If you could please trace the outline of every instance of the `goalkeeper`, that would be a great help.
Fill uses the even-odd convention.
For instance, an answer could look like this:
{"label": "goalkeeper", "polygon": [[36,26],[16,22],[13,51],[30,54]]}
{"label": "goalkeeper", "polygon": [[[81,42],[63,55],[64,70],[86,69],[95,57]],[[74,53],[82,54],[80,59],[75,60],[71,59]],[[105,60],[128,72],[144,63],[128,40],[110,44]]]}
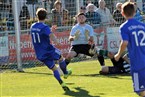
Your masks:
{"label": "goalkeeper", "polygon": [[71,43],[71,47],[69,52],[67,56],[66,57],[66,64],[69,64],[70,61],[73,57],[77,57],[79,55],[77,54],[82,54],[87,55],[93,57],[96,52],[97,51],[93,48],[95,48],[93,36],[94,34],[93,28],[92,26],[85,23],[86,19],[86,17],[84,13],[79,13],[76,17],[77,20],[77,24],[73,26],[70,33],[69,40]]}

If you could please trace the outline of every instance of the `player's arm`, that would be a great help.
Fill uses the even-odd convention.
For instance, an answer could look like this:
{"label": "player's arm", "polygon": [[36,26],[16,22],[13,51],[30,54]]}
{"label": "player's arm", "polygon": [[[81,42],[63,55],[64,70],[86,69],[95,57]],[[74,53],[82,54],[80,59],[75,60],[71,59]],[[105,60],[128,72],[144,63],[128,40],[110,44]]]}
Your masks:
{"label": "player's arm", "polygon": [[70,35],[68,40],[70,41],[70,42],[75,40],[75,34],[76,30],[74,25],[73,28],[71,30]]}
{"label": "player's arm", "polygon": [[50,33],[52,34],[49,34],[50,38],[54,43],[54,44],[58,44],[57,38],[56,37],[54,33]]}
{"label": "player's arm", "polygon": [[54,43],[54,44],[58,44],[57,38],[53,32],[55,32],[57,28],[56,24],[55,26],[54,24],[51,28],[51,33],[49,34],[50,38]]}
{"label": "player's arm", "polygon": [[117,54],[114,56],[115,60],[118,61],[120,57],[125,50],[128,44],[128,41],[124,41],[122,40]]}

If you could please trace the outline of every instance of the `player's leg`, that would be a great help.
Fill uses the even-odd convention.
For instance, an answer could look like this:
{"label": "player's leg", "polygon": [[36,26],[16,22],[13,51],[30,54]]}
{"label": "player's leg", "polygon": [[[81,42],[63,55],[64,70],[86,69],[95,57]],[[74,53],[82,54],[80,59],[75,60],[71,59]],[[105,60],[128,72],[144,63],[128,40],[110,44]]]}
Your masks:
{"label": "player's leg", "polygon": [[53,71],[53,74],[56,79],[65,91],[69,90],[69,89],[65,84],[61,78],[57,68],[55,65],[55,62],[51,60],[45,60],[43,61],[47,67]]}
{"label": "player's leg", "polygon": [[129,57],[128,58],[128,53],[126,53],[123,57],[124,61],[128,63],[129,64],[130,64]]}
{"label": "player's leg", "polygon": [[59,60],[59,65],[64,74],[64,76],[65,80],[68,76],[72,74],[72,70],[71,69],[67,70],[67,66],[65,61],[62,55],[61,58]]}
{"label": "player's leg", "polygon": [[104,56],[102,55],[98,55],[97,57],[99,62],[102,67],[105,66]]}
{"label": "player's leg", "polygon": [[[61,54],[60,50],[56,48],[54,53],[53,53],[53,58],[54,60],[58,60],[59,61],[59,65],[61,69],[63,71],[63,74],[64,74],[64,78],[67,78],[68,76],[71,75],[72,72],[71,70],[67,70],[67,66],[63,56]],[[66,75],[67,75],[67,76]],[[66,77],[65,77],[66,76]]]}
{"label": "player's leg", "polygon": [[133,70],[131,73],[133,82],[134,90],[139,96],[144,97],[145,97],[145,69],[143,69],[137,72],[133,72]]}
{"label": "player's leg", "polygon": [[112,66],[105,66],[103,67],[102,67],[101,71],[99,73],[103,75],[110,74],[121,74],[122,73],[120,69],[118,67]]}
{"label": "player's leg", "polygon": [[69,52],[65,58],[66,65],[68,65],[70,63],[71,59],[77,56],[78,55],[77,52],[78,51],[77,48],[79,47],[75,46],[72,46],[69,51]]}
{"label": "player's leg", "polygon": [[69,89],[67,86],[62,80],[56,66],[54,64],[54,67],[52,69],[54,76],[58,81],[64,90],[64,91],[68,91]]}
{"label": "player's leg", "polygon": [[100,50],[98,56],[97,57],[99,62],[102,67],[105,66],[104,56],[108,56],[108,51],[106,50]]}
{"label": "player's leg", "polygon": [[62,55],[59,60],[57,61],[59,61],[59,65],[64,74],[65,74],[69,73],[67,71],[67,66],[63,57]]}
{"label": "player's leg", "polygon": [[113,63],[113,66],[122,66],[124,61],[123,57],[120,57],[118,61],[115,60],[114,55],[113,53],[111,56],[111,53],[108,53],[108,57],[110,58],[112,63]]}

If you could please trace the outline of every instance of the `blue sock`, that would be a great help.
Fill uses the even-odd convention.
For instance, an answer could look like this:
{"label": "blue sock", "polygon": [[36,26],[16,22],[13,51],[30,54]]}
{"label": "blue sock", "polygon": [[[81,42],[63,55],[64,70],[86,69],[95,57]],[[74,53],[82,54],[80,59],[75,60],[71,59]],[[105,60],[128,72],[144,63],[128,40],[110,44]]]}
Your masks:
{"label": "blue sock", "polygon": [[68,73],[66,67],[66,63],[64,59],[63,61],[59,62],[59,65],[65,75],[66,74]]}
{"label": "blue sock", "polygon": [[55,70],[54,72],[53,70],[54,77],[57,79],[60,84],[63,82],[61,78],[60,79],[60,75],[58,71],[59,70]]}

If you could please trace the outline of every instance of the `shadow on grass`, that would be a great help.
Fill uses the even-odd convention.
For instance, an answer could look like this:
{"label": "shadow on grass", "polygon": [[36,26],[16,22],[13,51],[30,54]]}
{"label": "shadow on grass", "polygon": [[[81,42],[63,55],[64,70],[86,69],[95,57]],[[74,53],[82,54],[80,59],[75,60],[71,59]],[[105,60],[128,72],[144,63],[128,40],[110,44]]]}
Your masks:
{"label": "shadow on grass", "polygon": [[77,87],[74,89],[78,91],[73,91],[69,90],[71,91],[67,91],[63,94],[66,95],[74,97],[99,97],[101,96],[96,96],[90,95],[88,91],[79,87]]}
{"label": "shadow on grass", "polygon": [[53,75],[51,73],[47,73],[37,72],[23,72],[21,73],[32,74],[38,74],[41,75],[39,74],[48,75]]}
{"label": "shadow on grass", "polygon": [[[91,77],[105,77],[112,78],[121,79],[125,79],[123,78],[121,77],[123,76],[130,76],[130,74],[110,74],[106,75],[94,74],[87,74],[77,75],[73,74],[70,76],[78,76]],[[50,73],[34,72],[23,72],[22,73],[33,74],[37,74],[50,75],[54,75]]]}
{"label": "shadow on grass", "polygon": [[82,75],[70,75],[73,76],[78,76],[91,77],[105,77],[112,78],[121,79],[125,79],[121,77],[126,76],[130,76],[130,74],[110,74],[106,75],[94,74],[84,74]]}

